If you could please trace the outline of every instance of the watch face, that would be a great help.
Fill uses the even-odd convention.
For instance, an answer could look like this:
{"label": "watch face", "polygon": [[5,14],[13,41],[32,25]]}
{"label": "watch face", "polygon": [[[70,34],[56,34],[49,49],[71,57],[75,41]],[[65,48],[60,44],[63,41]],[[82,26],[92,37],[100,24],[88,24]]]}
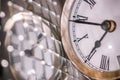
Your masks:
{"label": "watch face", "polygon": [[[120,75],[115,75],[120,73],[120,52],[119,48],[120,48],[119,28],[120,24],[119,20],[120,13],[119,9],[120,5],[120,1],[118,0],[115,1],[111,0],[77,0],[73,1],[73,0],[71,2],[67,0],[63,11],[61,24],[62,24],[62,38],[65,49],[69,57],[73,62],[78,69],[84,73],[94,78],[112,78],[119,77]],[[69,6],[69,7],[66,6],[70,5]],[[66,24],[64,23],[65,21],[66,23]]]}
{"label": "watch face", "polygon": [[[46,36],[51,34],[49,29],[48,26],[43,23],[41,17],[37,17],[39,16],[33,14],[30,12],[20,12],[11,17],[7,22],[4,29],[7,33],[5,43],[6,48],[8,53],[10,65],[10,68],[12,72],[14,77],[15,77],[15,80],[48,80],[54,78],[51,76],[55,76],[56,70],[54,69],[55,61],[55,56],[49,50],[54,51],[53,44],[49,44],[53,42],[54,41],[50,38]],[[58,67],[57,65],[56,67]],[[49,46],[50,45],[52,46]]]}

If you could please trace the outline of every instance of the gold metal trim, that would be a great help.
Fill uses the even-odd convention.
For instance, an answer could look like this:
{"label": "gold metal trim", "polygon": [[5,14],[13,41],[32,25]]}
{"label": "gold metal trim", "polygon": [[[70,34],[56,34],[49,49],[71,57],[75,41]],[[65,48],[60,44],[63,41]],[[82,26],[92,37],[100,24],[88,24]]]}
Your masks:
{"label": "gold metal trim", "polygon": [[71,14],[71,10],[73,5],[76,0],[66,0],[63,10],[61,18],[61,35],[64,48],[68,56],[78,70],[84,74],[94,79],[103,80],[113,80],[119,78],[120,78],[120,70],[116,71],[106,72],[101,72],[86,66],[84,63],[82,63],[75,53],[74,49],[73,49],[70,41],[69,32],[68,27],[69,29],[69,22],[68,22],[70,14]]}

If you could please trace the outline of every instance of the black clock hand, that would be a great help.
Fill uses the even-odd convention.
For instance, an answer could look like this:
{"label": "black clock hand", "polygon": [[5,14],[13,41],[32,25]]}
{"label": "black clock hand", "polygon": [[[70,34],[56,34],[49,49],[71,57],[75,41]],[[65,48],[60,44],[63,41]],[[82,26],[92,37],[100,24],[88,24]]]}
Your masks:
{"label": "black clock hand", "polygon": [[95,45],[88,56],[87,55],[87,60],[86,58],[85,63],[90,60],[95,53],[96,52],[96,48],[99,48],[101,46],[101,42],[105,36],[108,32],[107,30],[106,30],[102,37],[101,37],[99,41],[98,39],[95,43]]}
{"label": "black clock hand", "polygon": [[90,22],[82,21],[77,19],[75,20],[68,20],[72,22],[84,24],[95,25],[101,26],[101,24],[99,23]]}
{"label": "black clock hand", "polygon": [[105,36],[108,32],[113,32],[114,31],[116,27],[116,23],[114,21],[110,20],[111,21],[107,20],[105,21],[101,24],[102,29],[106,30],[105,31],[105,32],[101,38],[100,39],[100,40],[95,41],[95,45],[88,56],[87,55],[87,60],[86,58],[85,62],[89,61],[96,52],[96,48],[99,48],[101,46],[101,42]]}
{"label": "black clock hand", "polygon": [[108,31],[109,32],[113,32],[115,30],[116,26],[116,25],[115,21],[111,20],[106,20],[101,23],[90,22],[82,21],[78,19],[74,20],[68,20],[76,23],[86,24],[90,25],[94,25],[101,26],[102,29],[106,31],[107,29]]}

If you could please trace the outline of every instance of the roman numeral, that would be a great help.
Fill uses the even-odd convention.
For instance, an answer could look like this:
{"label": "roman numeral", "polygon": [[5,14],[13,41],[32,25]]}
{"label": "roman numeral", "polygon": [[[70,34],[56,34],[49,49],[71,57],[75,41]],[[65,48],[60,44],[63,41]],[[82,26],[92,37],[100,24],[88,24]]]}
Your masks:
{"label": "roman numeral", "polygon": [[75,18],[77,20],[84,21],[88,20],[88,17],[86,17],[81,15],[77,15],[72,17]]}
{"label": "roman numeral", "polygon": [[88,38],[88,34],[84,35],[82,38],[78,38],[75,40],[73,41],[76,42],[77,41],[78,42],[85,38]]}
{"label": "roman numeral", "polygon": [[109,65],[110,61],[109,57],[108,57],[104,55],[102,55],[100,66],[100,68],[105,70],[109,70]]}
{"label": "roman numeral", "polygon": [[118,57],[117,55],[117,59],[120,67],[120,55]]}
{"label": "roman numeral", "polygon": [[96,3],[94,0],[84,0],[85,2],[89,4],[90,8],[92,9]]}

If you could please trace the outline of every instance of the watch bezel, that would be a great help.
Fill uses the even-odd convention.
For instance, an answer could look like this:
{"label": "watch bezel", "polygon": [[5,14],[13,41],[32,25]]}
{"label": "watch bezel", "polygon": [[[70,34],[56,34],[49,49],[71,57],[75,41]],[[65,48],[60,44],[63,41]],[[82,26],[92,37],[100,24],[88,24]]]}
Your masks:
{"label": "watch bezel", "polygon": [[70,17],[73,5],[74,4],[76,0],[66,0],[65,5],[64,5],[62,14],[61,19],[61,37],[64,48],[66,52],[66,53],[74,65],[79,71],[88,76],[94,79],[107,79],[105,80],[111,79],[115,79],[120,78],[120,70],[116,71],[104,72],[106,71],[99,71],[91,68],[87,66],[81,61],[80,60],[77,55],[76,55],[74,50],[72,46],[72,44],[70,40],[69,31],[69,17]]}

